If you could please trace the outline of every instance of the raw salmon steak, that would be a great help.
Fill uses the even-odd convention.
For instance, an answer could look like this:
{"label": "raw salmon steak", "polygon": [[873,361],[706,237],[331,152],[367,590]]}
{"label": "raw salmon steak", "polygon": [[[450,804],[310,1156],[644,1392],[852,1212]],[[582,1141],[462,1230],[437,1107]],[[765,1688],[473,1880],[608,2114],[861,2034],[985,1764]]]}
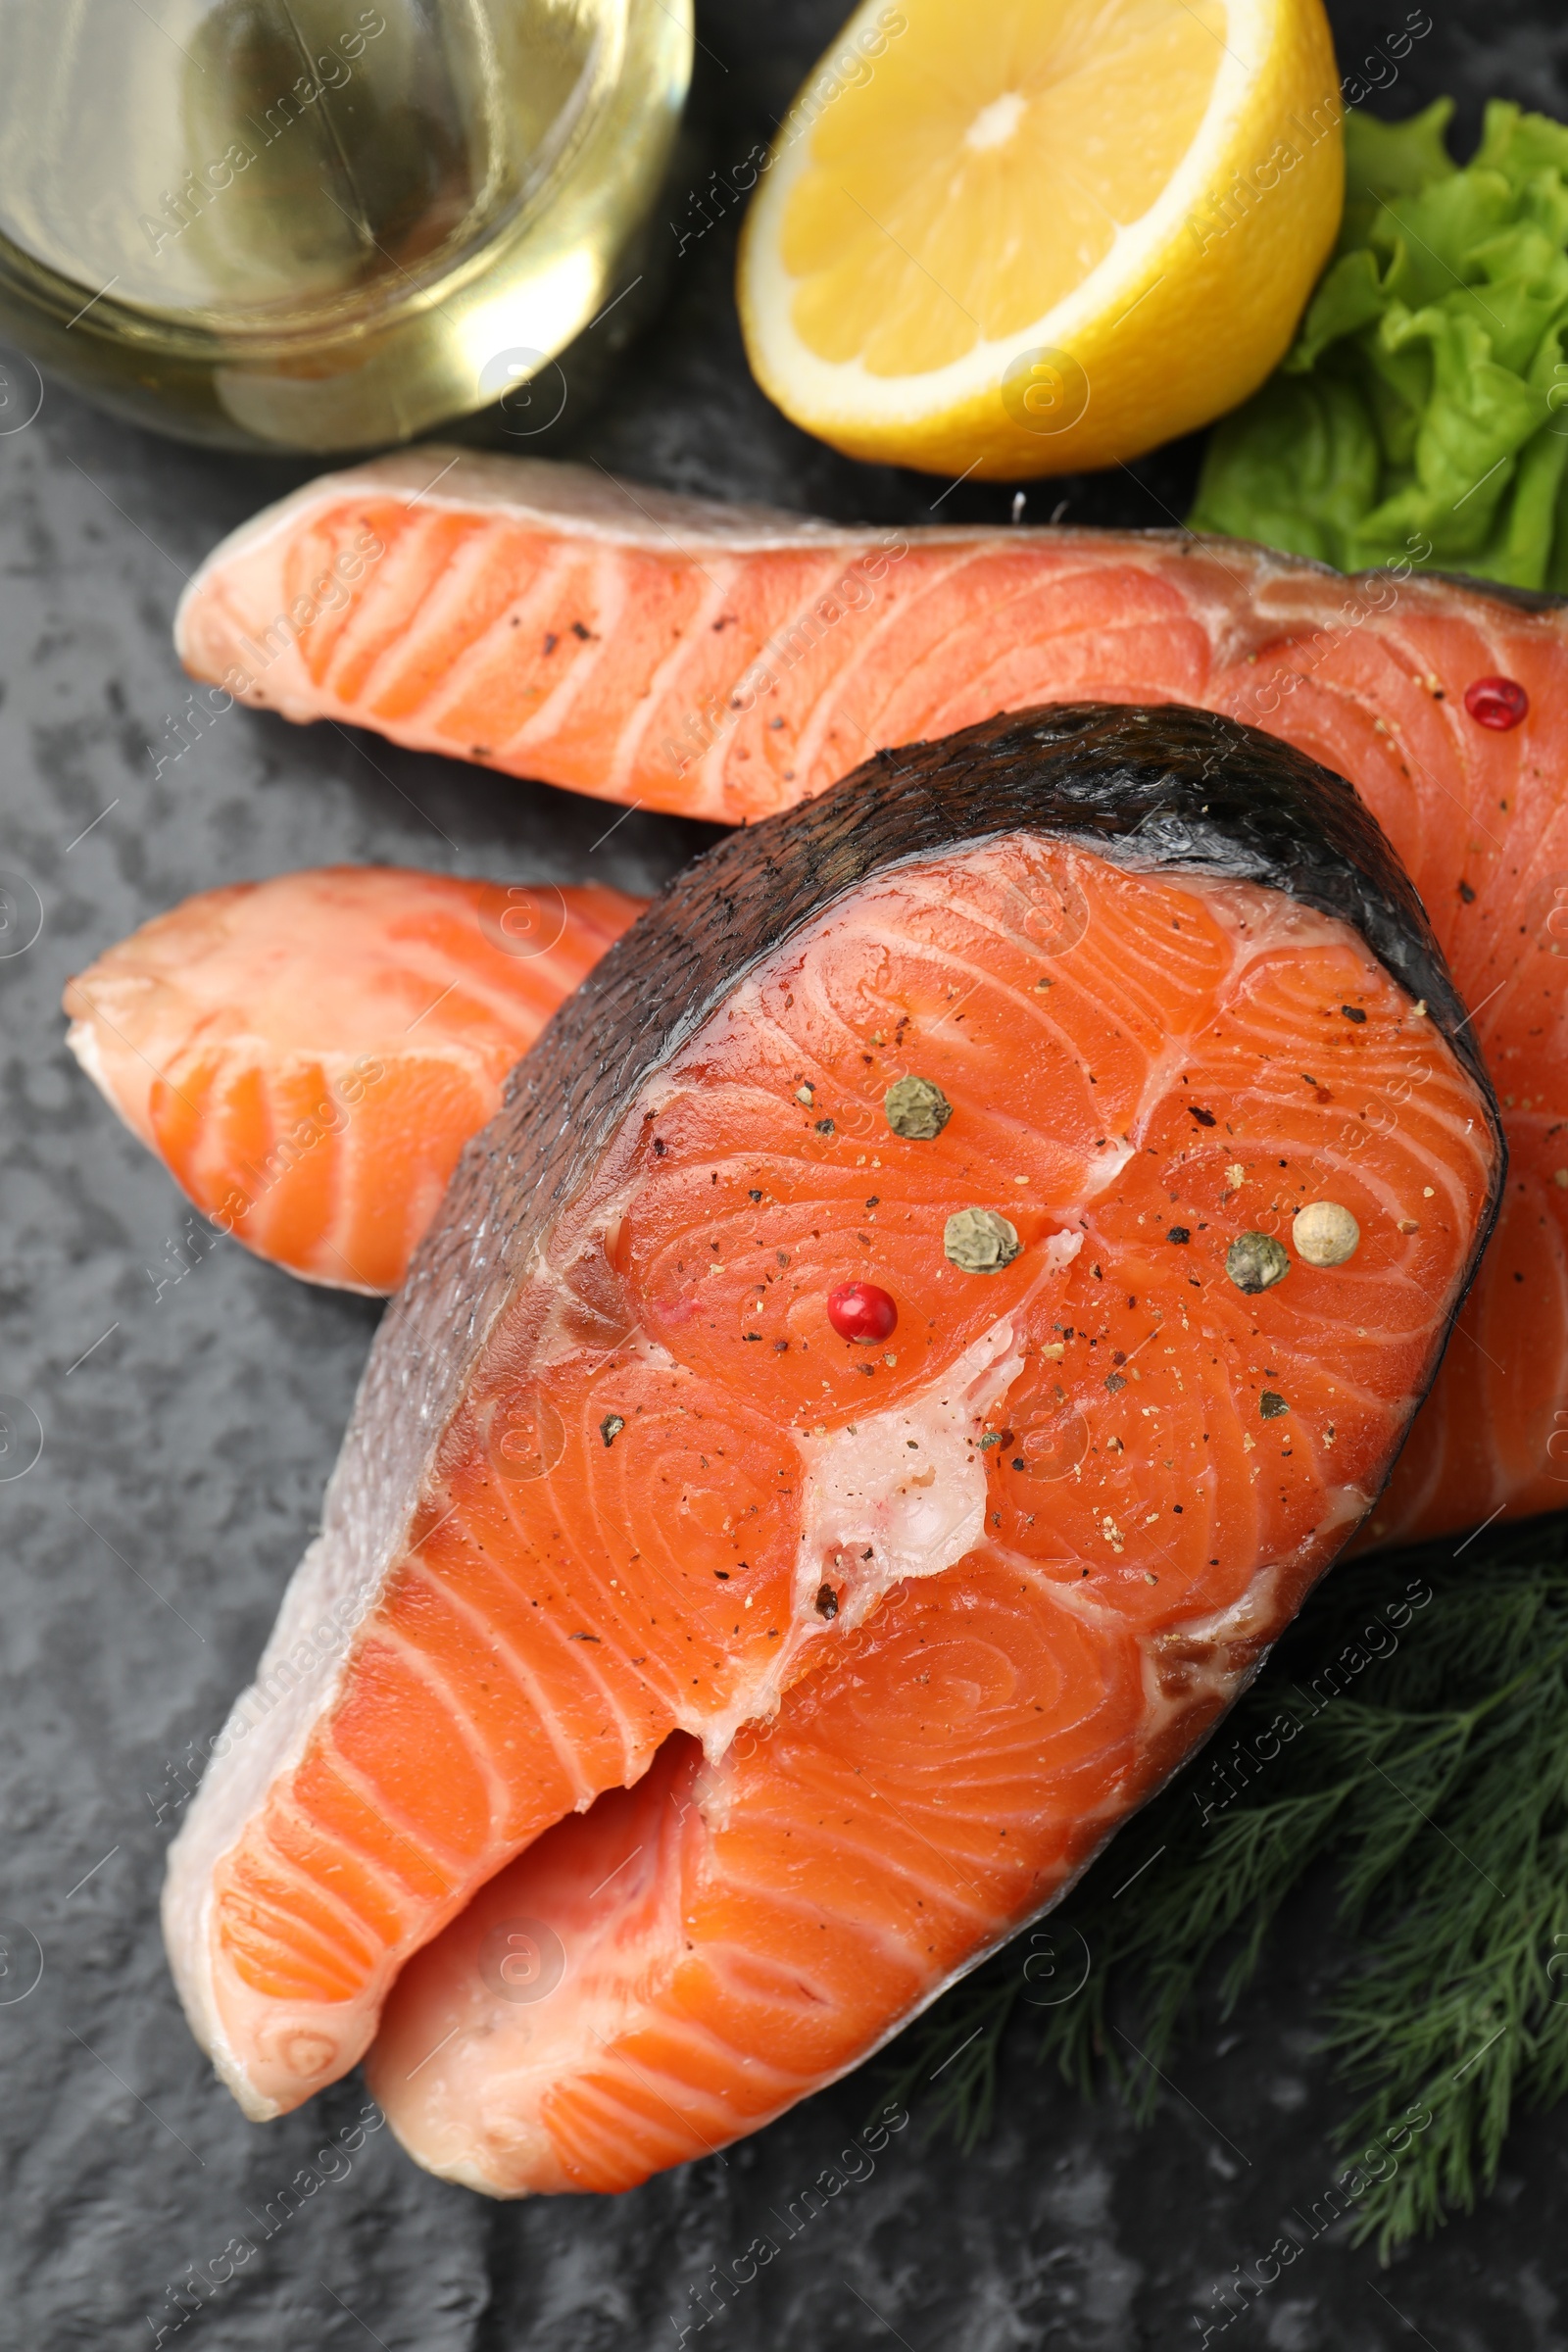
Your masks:
{"label": "raw salmon steak", "polygon": [[[360,2058],[405,1963],[375,2080],[409,2146],[439,2169],[497,2190],[617,2184],[745,2131],[856,2060],[1062,1888],[1212,1723],[1375,1497],[1423,1393],[1494,1211],[1503,1152],[1489,1091],[1420,906],[1349,788],[1262,735],[1199,713],[1085,708],[1000,721],[873,763],[834,792],[708,852],[608,953],[514,1075],[502,1112],[471,1145],[376,1339],[321,1526],[171,1855],[165,1931],[191,2024],[249,2113],[286,2110]],[[506,1940],[516,1917],[553,1918],[567,1959],[546,2012],[471,1982],[466,1937],[501,1936],[493,1971],[534,1964]],[[1358,1103],[1398,1083],[1400,1116],[1368,1121]]]}
{"label": "raw salmon steak", "polygon": [[499,1108],[505,1077],[558,1006],[646,903],[603,886],[499,885],[387,867],[312,870],[205,892],[143,926],[68,985],[69,1044],[115,1109],[167,1166],[199,1209],[257,1253],[314,1282],[377,1294],[396,1288],[442,1197],[462,1147]]}
{"label": "raw salmon steak", "polygon": [[244,526],[215,550],[181,602],[175,640],[193,674],[296,720],[323,716],[602,797],[726,822],[749,821],[828,786],[879,748],[946,734],[1000,710],[1073,699],[1187,704],[1232,714],[1284,738],[1357,787],[1424,900],[1502,1099],[1513,1165],[1503,1218],[1435,1394],[1377,1514],[1376,1539],[1391,1542],[1564,1505],[1568,1427],[1558,1420],[1568,1318],[1568,624],[1561,602],[1398,570],[1347,578],[1311,562],[1192,533],[941,526],[882,531],[683,498],[562,464],[421,449],[317,480]]}

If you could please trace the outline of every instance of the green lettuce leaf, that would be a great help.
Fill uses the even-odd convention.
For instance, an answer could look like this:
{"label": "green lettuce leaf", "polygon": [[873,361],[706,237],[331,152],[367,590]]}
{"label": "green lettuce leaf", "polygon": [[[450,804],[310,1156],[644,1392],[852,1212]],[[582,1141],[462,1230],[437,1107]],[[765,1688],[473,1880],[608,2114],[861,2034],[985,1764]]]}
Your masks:
{"label": "green lettuce leaf", "polygon": [[1468,167],[1456,167],[1444,142],[1453,103],[1443,99],[1411,122],[1392,126],[1352,111],[1346,120],[1347,204],[1338,246],[1280,370],[1211,434],[1190,527],[1247,537],[1348,570],[1398,562],[1463,570],[1527,588],[1568,589],[1568,127],[1501,101],[1488,106],[1481,144]]}

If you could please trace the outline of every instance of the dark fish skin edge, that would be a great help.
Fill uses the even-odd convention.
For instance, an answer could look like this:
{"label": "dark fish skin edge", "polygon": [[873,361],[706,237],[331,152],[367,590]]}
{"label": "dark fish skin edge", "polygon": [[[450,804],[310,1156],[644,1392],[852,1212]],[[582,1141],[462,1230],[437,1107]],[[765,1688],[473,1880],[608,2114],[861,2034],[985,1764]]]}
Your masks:
{"label": "dark fish skin edge", "polygon": [[[1520,587],[1462,572],[1424,571],[1419,576],[1435,579],[1479,597],[1488,598],[1532,614],[1558,612],[1568,606],[1568,594]],[[1387,567],[1379,567],[1348,576],[1353,580],[1369,580],[1387,575]]]}
{"label": "dark fish skin edge", "polygon": [[[1348,923],[1427,1013],[1475,1079],[1494,1140],[1495,1178],[1470,1274],[1493,1228],[1505,1175],[1507,1153],[1494,1097],[1430,923],[1391,846],[1349,784],[1281,741],[1239,721],[1170,704],[1152,708],[1082,704],[1003,714],[941,740],[881,753],[819,797],[729,835],[683,868],[597,965],[513,1073],[501,1111],[464,1151],[445,1200],[376,1336],[346,1445],[326,1500],[322,1522],[371,1575],[409,1529],[432,1448],[461,1398],[485,1337],[557,1212],[586,1179],[641,1084],[722,1004],[749,968],[877,872],[1020,829],[1071,839],[1119,863],[1259,882]],[[579,1286],[589,1298],[613,1278],[601,1258]]]}
{"label": "dark fish skin edge", "polygon": [[[439,1525],[441,1503],[421,1492],[489,1332],[560,1210],[587,1177],[640,1086],[731,992],[746,970],[869,876],[962,844],[1023,829],[1070,838],[1121,862],[1258,880],[1348,921],[1406,988],[1425,998],[1434,1022],[1477,1076],[1496,1153],[1494,1191],[1468,1272],[1473,1274],[1500,1199],[1506,1156],[1495,1104],[1427,919],[1382,834],[1348,784],[1261,731],[1180,707],[1065,706],[997,717],[943,741],[880,755],[819,798],[730,835],[680,872],[598,964],[514,1072],[502,1110],[464,1151],[443,1205],[378,1329],[321,1520],[334,1590],[372,1590],[398,1552]],[[1278,1625],[1225,1643],[1231,1695],[1155,1773],[1133,1812],[1199,1752],[1263,1664]],[[586,1304],[601,1303],[616,1279],[603,1257],[588,1252],[565,1275]],[[1016,1919],[980,1940],[959,1974],[972,1968],[1028,1923]],[[1171,1673],[1210,1655],[1189,1639],[1172,1646]],[[890,2020],[881,2047],[945,1989],[936,1984],[914,2009]],[[1125,1823],[1116,1820],[1072,1877],[1076,1881]]]}
{"label": "dark fish skin edge", "polygon": [[1157,526],[1117,535],[1162,544],[1181,556],[1233,547],[1253,558],[1261,554],[1285,568],[1316,573],[1350,590],[1364,582],[1416,579],[1461,590],[1534,615],[1556,612],[1568,606],[1568,594],[1530,589],[1472,574],[1424,566],[1412,573],[1401,573],[1393,565],[1377,565],[1347,573],[1320,560],[1287,553],[1262,542],[1239,538],[1232,534],[1207,534]]}

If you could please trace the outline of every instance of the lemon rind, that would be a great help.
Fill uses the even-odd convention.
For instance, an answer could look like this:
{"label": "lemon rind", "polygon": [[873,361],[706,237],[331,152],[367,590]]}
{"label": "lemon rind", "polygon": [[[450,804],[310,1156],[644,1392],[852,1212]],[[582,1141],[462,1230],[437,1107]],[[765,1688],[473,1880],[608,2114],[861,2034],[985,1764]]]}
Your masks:
{"label": "lemon rind", "polygon": [[[1293,66],[1317,64],[1289,0],[1227,0],[1225,53],[1193,141],[1154,205],[1119,238],[1078,287],[1030,325],[1002,338],[983,338],[957,361],[905,377],[872,374],[859,360],[825,362],[803,341],[792,322],[792,300],[802,281],[785,270],[781,257],[783,216],[794,188],[810,163],[811,133],[785,123],[746,222],[737,276],[743,326],[754,369],[761,386],[796,422],[854,454],[936,465],[958,453],[943,447],[953,434],[966,435],[982,475],[1027,457],[1026,470],[1059,470],[1071,453],[1078,464],[1104,436],[1087,417],[1051,448],[1008,421],[996,397],[1003,372],[1017,353],[1037,347],[1101,354],[1107,330],[1155,291],[1177,259],[1176,244],[1251,142],[1261,145],[1283,127],[1286,99],[1297,88]],[[1208,414],[1242,396],[1280,355],[1272,349],[1252,367],[1230,370],[1236,380]],[[840,52],[883,13],[880,0],[864,0],[833,46]],[[1313,274],[1332,238],[1334,223],[1325,217],[1308,257]],[[1183,417],[1149,431],[1146,448],[1201,418]],[[1325,96],[1339,106],[1331,51],[1324,40]],[[1111,430],[1111,443],[1126,442],[1126,431]]]}

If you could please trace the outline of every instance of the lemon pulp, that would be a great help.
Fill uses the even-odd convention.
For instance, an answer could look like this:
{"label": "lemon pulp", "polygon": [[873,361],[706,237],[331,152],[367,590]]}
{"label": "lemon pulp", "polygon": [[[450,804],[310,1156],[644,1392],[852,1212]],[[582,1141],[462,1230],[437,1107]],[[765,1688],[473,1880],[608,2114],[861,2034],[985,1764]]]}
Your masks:
{"label": "lemon pulp", "polygon": [[1283,355],[1337,231],[1344,190],[1340,86],[1323,0],[863,0],[787,116],[757,188],[742,240],[737,290],[748,354],[760,384],[795,421],[853,457],[988,479],[1061,473],[1124,461],[1212,419],[1251,392]]}
{"label": "lemon pulp", "polygon": [[780,257],[796,286],[791,303],[794,331],[814,356],[889,378],[919,374],[963,359],[977,344],[1020,335],[1080,285],[1162,194],[1201,124],[1226,49],[1227,10],[1222,0],[988,0],[981,35],[965,9],[921,13],[915,40],[892,37],[865,83],[823,112],[784,214]]}

